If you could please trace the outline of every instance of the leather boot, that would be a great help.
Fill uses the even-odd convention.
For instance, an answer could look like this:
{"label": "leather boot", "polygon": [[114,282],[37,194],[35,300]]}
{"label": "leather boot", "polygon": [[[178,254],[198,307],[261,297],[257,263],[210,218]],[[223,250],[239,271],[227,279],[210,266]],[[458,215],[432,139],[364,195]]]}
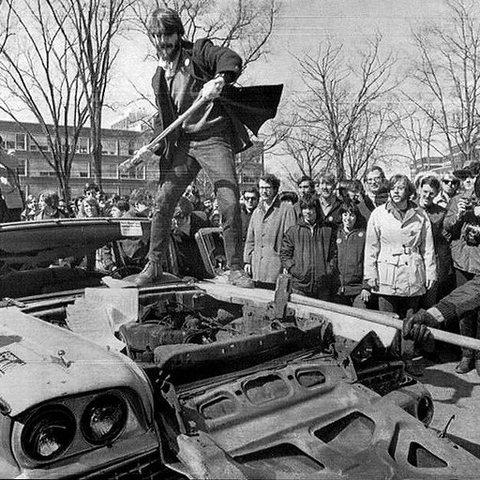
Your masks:
{"label": "leather boot", "polygon": [[243,288],[254,288],[254,282],[247,274],[244,270],[231,270],[229,275],[228,280],[231,285],[237,286]]}
{"label": "leather boot", "polygon": [[149,284],[159,280],[162,278],[163,273],[161,265],[159,262],[152,261],[148,261],[144,269],[140,272],[135,280],[135,284],[138,286],[141,286]]}
{"label": "leather boot", "polygon": [[470,357],[462,356],[460,363],[456,366],[455,371],[456,373],[463,374],[467,373],[472,370],[473,366],[473,357]]}

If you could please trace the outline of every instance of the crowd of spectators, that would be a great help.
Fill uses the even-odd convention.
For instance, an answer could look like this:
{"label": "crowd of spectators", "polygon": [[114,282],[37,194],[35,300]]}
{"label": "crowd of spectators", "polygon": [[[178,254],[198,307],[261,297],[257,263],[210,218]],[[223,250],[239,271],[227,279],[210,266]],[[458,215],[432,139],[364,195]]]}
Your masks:
{"label": "crowd of spectators", "polygon": [[[243,226],[246,231],[244,256],[245,268],[259,288],[274,288],[279,273],[291,274],[293,292],[332,302],[393,313],[406,319],[421,308],[429,308],[454,289],[480,273],[480,209],[478,195],[480,188],[480,163],[463,169],[442,175],[424,173],[413,181],[405,175],[394,175],[387,179],[382,169],[376,165],[367,171],[363,182],[357,179],[336,182],[335,176],[329,173],[322,174],[316,183],[308,177],[299,178],[297,192],[282,192],[279,181],[273,174],[260,178],[258,207],[243,218],[250,223]],[[480,320],[476,314],[469,313],[460,320],[460,334],[480,338]],[[457,373],[464,373],[479,365],[478,354],[463,348],[461,361],[456,368]],[[407,363],[412,357],[415,348],[410,342],[399,339],[399,349]]]}
{"label": "crowd of spectators", "polygon": [[[474,184],[480,173],[480,163],[463,169],[442,175],[430,174],[419,175],[413,181],[404,175],[394,175],[387,179],[381,167],[374,166],[365,173],[363,182],[358,179],[337,181],[332,173],[323,173],[315,181],[305,176],[297,180],[297,192],[282,190],[280,180],[273,174],[262,175],[256,188],[250,188],[242,192],[241,205],[244,251],[244,268],[257,287],[273,289],[280,273],[291,274],[294,292],[316,298],[353,306],[395,313],[401,318],[406,318],[420,308],[429,308],[454,289],[480,273],[480,200]],[[106,195],[94,184],[86,184],[83,194],[67,204],[55,191],[43,191],[39,196],[29,195],[21,217],[24,221],[60,218],[110,216],[116,218],[150,218],[155,199],[146,189],[133,190],[129,196]],[[203,278],[206,274],[195,237],[199,230],[206,227],[221,227],[221,218],[215,196],[203,199],[197,187],[190,184],[174,211],[171,228],[171,241],[175,254],[175,269],[181,276]],[[97,264],[107,272],[123,269],[123,273],[137,273],[145,265],[149,239],[124,240],[97,253]],[[460,321],[460,334],[480,338],[480,320],[476,314],[467,314]],[[475,356],[473,351],[464,348],[457,372],[464,373],[473,368]]]}

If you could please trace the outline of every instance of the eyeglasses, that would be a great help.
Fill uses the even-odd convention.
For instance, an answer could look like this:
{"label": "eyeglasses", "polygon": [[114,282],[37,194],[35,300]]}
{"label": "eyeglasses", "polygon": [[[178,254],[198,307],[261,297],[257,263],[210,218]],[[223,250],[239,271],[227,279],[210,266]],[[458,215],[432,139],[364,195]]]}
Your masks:
{"label": "eyeglasses", "polygon": [[256,197],[246,197],[243,199],[247,202],[248,202],[256,200]]}
{"label": "eyeglasses", "polygon": [[259,190],[270,190],[274,188],[271,186],[261,186],[260,185]]}
{"label": "eyeglasses", "polygon": [[442,182],[449,185],[455,185],[457,182],[454,180],[443,179]]}

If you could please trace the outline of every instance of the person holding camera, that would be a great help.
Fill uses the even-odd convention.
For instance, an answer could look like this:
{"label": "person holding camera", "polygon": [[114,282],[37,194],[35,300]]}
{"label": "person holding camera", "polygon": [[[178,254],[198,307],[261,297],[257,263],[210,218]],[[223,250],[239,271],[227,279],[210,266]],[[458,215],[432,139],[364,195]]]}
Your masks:
{"label": "person holding camera", "polygon": [[[476,275],[480,274],[480,226],[480,164],[478,162],[453,173],[459,178],[476,178],[472,188],[465,190],[451,200],[444,222],[444,228],[451,237],[451,252],[455,274],[456,286],[458,287],[473,279]],[[461,335],[480,339],[480,317],[478,313],[467,311],[459,317],[459,331]],[[457,373],[463,374],[472,370],[474,362],[474,351],[467,348],[462,348],[462,358],[456,369]]]}

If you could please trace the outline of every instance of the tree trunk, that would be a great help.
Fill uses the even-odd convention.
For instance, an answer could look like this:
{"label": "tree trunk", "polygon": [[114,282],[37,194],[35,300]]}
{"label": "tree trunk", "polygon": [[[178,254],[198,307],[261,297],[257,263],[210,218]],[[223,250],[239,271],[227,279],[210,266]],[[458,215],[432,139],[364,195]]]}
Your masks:
{"label": "tree trunk", "polygon": [[71,199],[71,189],[69,183],[69,178],[63,175],[59,174],[59,172],[57,172],[57,176],[60,188],[60,196],[68,203]]}
{"label": "tree trunk", "polygon": [[101,129],[101,102],[97,99],[93,99],[93,107],[91,113],[90,125],[91,131],[91,144],[92,172],[94,181],[102,190],[102,147],[101,140],[102,142]]}

